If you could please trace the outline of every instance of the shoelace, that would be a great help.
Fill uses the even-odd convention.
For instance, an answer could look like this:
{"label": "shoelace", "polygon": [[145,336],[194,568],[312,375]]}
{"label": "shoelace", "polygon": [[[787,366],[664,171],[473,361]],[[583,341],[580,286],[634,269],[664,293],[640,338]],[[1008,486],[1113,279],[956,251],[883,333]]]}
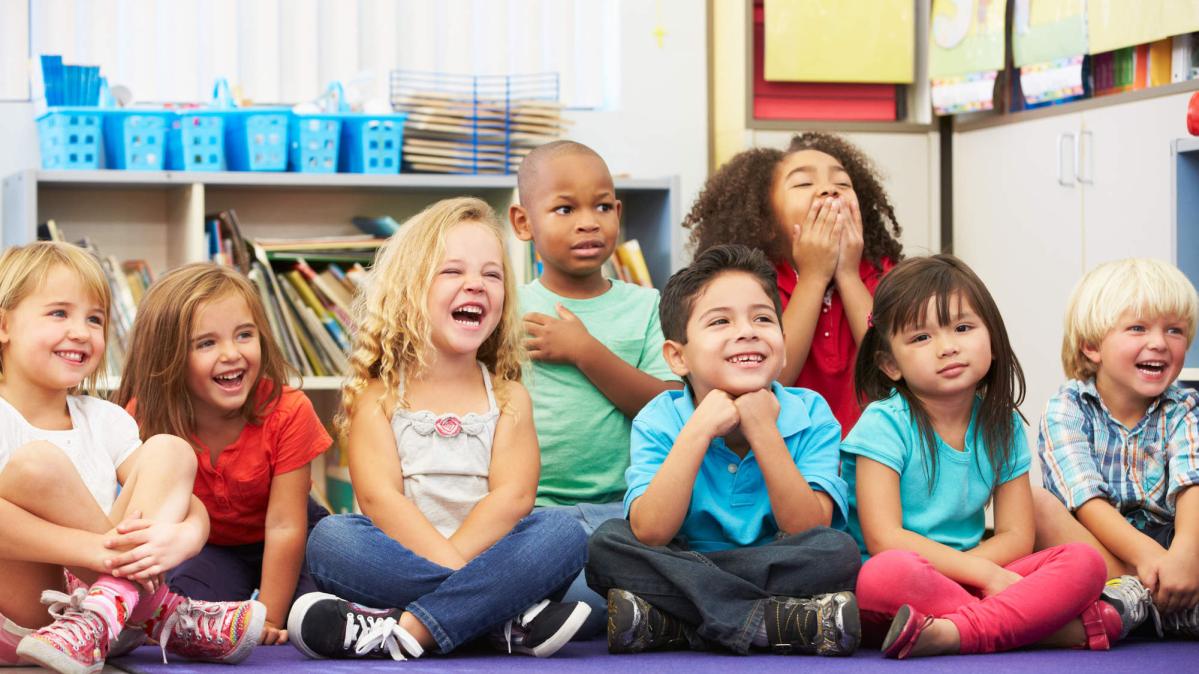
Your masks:
{"label": "shoelace", "polygon": [[167,664],[167,645],[176,627],[180,627],[182,632],[197,635],[207,641],[224,642],[221,627],[229,605],[224,602],[205,602],[201,604],[184,598],[164,621],[162,627],[160,645],[164,664]]}
{"label": "shoelace", "polygon": [[[1171,630],[1185,633],[1192,637],[1199,635],[1199,605],[1188,609],[1181,610],[1159,619],[1159,636],[1161,633],[1161,625]],[[1156,614],[1156,607],[1154,611]]]}
{"label": "shoelace", "polygon": [[1144,622],[1147,618],[1152,617],[1154,622],[1156,632],[1159,637],[1163,636],[1163,621],[1159,611],[1153,603],[1149,592],[1138,579],[1125,576],[1118,579],[1120,582],[1109,581],[1104,590],[1103,594],[1117,599],[1122,603],[1129,615],[1133,624],[1138,625]]}
{"label": "shoelace", "polygon": [[414,659],[423,655],[423,648],[412,635],[399,625],[393,617],[383,619],[347,612],[347,623],[343,641],[343,648],[348,649],[353,645],[355,654],[362,655],[379,648],[385,649],[393,660],[400,661],[406,660],[405,651]]}
{"label": "shoelace", "polygon": [[786,604],[780,602],[775,606],[777,628],[780,633],[772,638],[773,643],[788,643],[784,638],[787,626],[794,622],[794,631],[801,647],[811,646],[812,642],[808,639],[806,627],[811,619],[819,616],[819,606],[813,601],[802,601]]}
{"label": "shoelace", "polygon": [[517,616],[504,624],[503,632],[508,654],[512,654],[512,637],[514,626],[525,627],[550,603],[549,600],[544,600],[533,605]]}
{"label": "shoelace", "polygon": [[82,608],[82,602],[87,596],[87,588],[81,587],[68,594],[53,590],[43,590],[40,601],[48,607],[48,612],[57,622],[51,626],[55,634],[77,648],[83,646],[89,637],[95,639],[101,636],[107,636],[107,628],[102,618],[93,612]]}

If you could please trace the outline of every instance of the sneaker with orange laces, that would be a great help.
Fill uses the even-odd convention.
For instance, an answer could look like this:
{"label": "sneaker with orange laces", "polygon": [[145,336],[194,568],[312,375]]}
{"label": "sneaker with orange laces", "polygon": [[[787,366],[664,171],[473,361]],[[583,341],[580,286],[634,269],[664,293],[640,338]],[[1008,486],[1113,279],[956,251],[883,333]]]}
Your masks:
{"label": "sneaker with orange laces", "polygon": [[109,648],[108,627],[103,618],[96,612],[82,608],[82,603],[87,596],[86,588],[78,588],[69,595],[53,590],[43,591],[41,602],[49,605],[48,611],[55,621],[27,635],[18,643],[17,654],[27,660],[62,674],[90,674],[102,671]]}
{"label": "sneaker with orange laces", "polygon": [[212,602],[180,598],[171,611],[165,613],[157,623],[147,622],[146,631],[159,642],[165,663],[167,652],[193,660],[235,664],[245,659],[259,643],[267,612],[263,604],[255,600],[241,601]]}

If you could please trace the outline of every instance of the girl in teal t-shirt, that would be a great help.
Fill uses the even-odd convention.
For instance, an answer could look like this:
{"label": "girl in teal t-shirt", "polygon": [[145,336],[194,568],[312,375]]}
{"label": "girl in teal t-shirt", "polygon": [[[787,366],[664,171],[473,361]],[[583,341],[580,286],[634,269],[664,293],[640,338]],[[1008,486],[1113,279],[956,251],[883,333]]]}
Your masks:
{"label": "girl in teal t-shirt", "polygon": [[[1100,554],[1083,544],[1064,545],[1033,554],[1035,528],[1028,475],[1029,451],[1017,406],[1023,397],[1024,379],[995,302],[979,278],[963,262],[947,254],[904,261],[883,278],[876,291],[873,312],[857,358],[854,387],[860,399],[872,401],[842,445],[843,475],[850,487],[850,529],[867,557],[856,586],[865,643],[873,637],[888,657],[1004,651],[1028,645],[1105,649],[1122,635],[1124,623],[1119,610],[1099,599],[1107,573]],[[994,498],[995,534],[984,541],[984,508]]]}

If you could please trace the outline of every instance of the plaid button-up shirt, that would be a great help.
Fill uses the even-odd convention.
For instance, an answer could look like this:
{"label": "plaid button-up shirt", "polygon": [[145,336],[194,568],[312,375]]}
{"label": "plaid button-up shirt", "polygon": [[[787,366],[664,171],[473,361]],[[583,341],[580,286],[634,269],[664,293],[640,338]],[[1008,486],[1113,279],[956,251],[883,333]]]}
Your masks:
{"label": "plaid button-up shirt", "polygon": [[1113,505],[1138,529],[1173,522],[1177,497],[1181,490],[1199,482],[1199,393],[1174,383],[1150,405],[1143,418],[1131,429],[1114,419],[1102,401],[1092,379],[1068,381],[1048,403],[1041,422],[1038,443],[1044,486],[1073,511],[1092,498],[1102,498]]}

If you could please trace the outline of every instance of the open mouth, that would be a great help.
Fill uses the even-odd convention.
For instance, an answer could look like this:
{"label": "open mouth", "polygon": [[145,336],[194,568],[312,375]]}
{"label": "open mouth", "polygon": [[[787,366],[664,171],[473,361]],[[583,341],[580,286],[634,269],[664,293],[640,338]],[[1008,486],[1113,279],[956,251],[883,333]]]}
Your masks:
{"label": "open mouth", "polygon": [[228,391],[234,391],[240,388],[245,378],[245,370],[243,369],[214,376],[212,379],[221,388]]}
{"label": "open mouth", "polygon": [[726,359],[727,362],[738,367],[744,367],[748,368],[755,367],[765,361],[765,355],[758,353],[744,353],[737,354]]}
{"label": "open mouth", "polygon": [[1165,372],[1167,365],[1164,361],[1146,361],[1144,362],[1136,363],[1136,367],[1139,372],[1152,376],[1158,376]]}
{"label": "open mouth", "polygon": [[87,359],[87,354],[81,351],[54,351],[55,355],[73,364],[83,364]]}
{"label": "open mouth", "polygon": [[456,308],[451,311],[451,315],[455,323],[470,328],[476,328],[480,326],[483,317],[485,313],[484,309],[481,305],[470,303]]}

